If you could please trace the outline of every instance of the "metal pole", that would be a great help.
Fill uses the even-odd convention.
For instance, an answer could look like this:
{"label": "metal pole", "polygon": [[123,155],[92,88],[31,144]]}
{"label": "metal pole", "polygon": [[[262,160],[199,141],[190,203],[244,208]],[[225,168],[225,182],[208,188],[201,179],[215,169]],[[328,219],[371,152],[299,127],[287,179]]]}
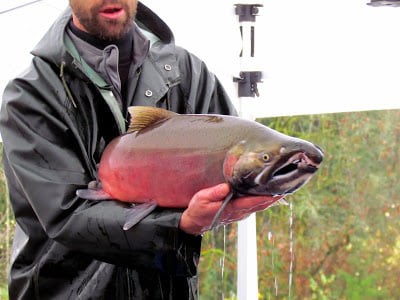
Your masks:
{"label": "metal pole", "polygon": [[[238,85],[239,109],[239,113],[241,117],[249,119],[254,119],[250,111],[246,111],[244,104],[245,101],[249,101],[256,96],[259,96],[257,85],[261,80],[262,76],[262,72],[257,70],[255,64],[255,23],[259,8],[263,5],[259,3],[243,3],[235,4],[235,12],[238,17],[242,39],[242,50],[240,57],[241,70],[238,77],[233,79]],[[256,216],[253,214],[246,219],[238,223],[238,255],[237,278],[237,295],[239,300],[254,300],[258,299],[258,278],[257,249]]]}

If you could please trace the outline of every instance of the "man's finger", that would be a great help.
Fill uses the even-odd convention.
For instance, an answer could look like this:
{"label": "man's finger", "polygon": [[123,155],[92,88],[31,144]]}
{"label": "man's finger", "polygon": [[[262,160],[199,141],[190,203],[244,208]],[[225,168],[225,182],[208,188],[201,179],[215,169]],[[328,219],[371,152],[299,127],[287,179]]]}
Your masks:
{"label": "man's finger", "polygon": [[230,190],[229,185],[225,183],[208,188],[204,189],[196,193],[195,197],[199,199],[207,200],[211,202],[216,202],[224,200],[225,198],[228,194]]}

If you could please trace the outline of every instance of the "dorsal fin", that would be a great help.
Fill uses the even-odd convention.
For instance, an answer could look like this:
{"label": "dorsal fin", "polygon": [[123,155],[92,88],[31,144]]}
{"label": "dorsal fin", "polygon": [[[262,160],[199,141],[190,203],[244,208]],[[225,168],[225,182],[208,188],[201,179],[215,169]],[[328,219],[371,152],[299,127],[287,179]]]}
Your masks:
{"label": "dorsal fin", "polygon": [[164,120],[174,116],[179,115],[177,113],[173,112],[163,109],[154,107],[142,106],[132,106],[128,108],[131,118],[130,124],[127,132],[139,131],[156,123],[162,120]]}

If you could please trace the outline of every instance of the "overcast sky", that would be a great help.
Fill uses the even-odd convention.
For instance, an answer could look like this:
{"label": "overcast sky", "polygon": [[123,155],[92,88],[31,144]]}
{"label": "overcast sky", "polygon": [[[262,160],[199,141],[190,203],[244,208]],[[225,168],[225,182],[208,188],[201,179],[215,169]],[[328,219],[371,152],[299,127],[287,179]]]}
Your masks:
{"label": "overcast sky", "polygon": [[[251,103],[246,109],[251,110],[254,116],[271,116],[381,109],[400,108],[400,43],[399,39],[400,19],[400,8],[374,8],[366,5],[367,0],[264,0],[262,9],[256,23],[256,54],[255,69],[264,73],[264,80],[260,87],[261,97],[246,103]],[[238,56],[241,46],[237,20],[233,13],[233,3],[240,2],[207,0],[199,1],[177,0],[164,1],[154,0],[142,1],[154,10],[168,23],[175,33],[177,44],[184,46],[207,62],[210,68],[222,81],[236,102],[236,92],[231,78],[241,70]],[[0,88],[2,92],[7,81],[22,71],[28,64],[30,60],[29,52],[53,21],[67,4],[68,0],[42,0],[18,9],[6,12],[7,9],[33,1],[11,0],[0,0],[0,26],[3,39],[0,58]]]}

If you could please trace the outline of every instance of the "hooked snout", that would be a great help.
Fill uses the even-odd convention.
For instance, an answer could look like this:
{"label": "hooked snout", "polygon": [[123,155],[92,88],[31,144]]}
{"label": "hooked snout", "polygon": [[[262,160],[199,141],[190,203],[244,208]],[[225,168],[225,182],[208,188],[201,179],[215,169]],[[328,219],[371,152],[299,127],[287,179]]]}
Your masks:
{"label": "hooked snout", "polygon": [[317,168],[322,162],[324,157],[324,153],[321,147],[315,144],[308,142],[304,141],[300,141],[300,142],[293,144],[288,145],[286,146],[282,146],[280,150],[280,154],[284,157],[287,155],[292,155],[295,153],[302,153],[306,159],[308,164],[313,165]]}

